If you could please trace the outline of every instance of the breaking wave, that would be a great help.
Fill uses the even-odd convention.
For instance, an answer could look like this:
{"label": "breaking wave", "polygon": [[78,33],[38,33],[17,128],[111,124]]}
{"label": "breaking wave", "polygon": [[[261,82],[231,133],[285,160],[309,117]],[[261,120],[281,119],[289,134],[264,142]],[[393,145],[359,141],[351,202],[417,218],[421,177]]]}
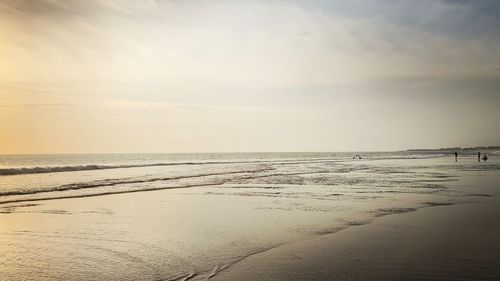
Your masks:
{"label": "breaking wave", "polygon": [[[267,163],[277,165],[289,165],[307,163],[319,163],[336,162],[350,160],[351,157],[331,157],[329,158],[311,158],[301,159],[303,158],[288,159],[242,160],[226,161],[222,160],[212,161],[195,161],[173,162],[141,163],[126,164],[106,165],[98,164],[78,165],[56,166],[44,166],[22,167],[0,168],[0,176],[5,176],[31,174],[56,173],[63,172],[85,171],[96,170],[116,169],[131,168],[151,167],[168,166],[191,165],[212,165],[235,164],[252,164]],[[433,154],[431,155],[394,155],[372,156],[364,158],[362,159],[366,160],[399,159],[421,159],[441,157],[443,154]]]}
{"label": "breaking wave", "polygon": [[215,161],[193,162],[177,162],[159,163],[137,164],[104,165],[91,164],[91,165],[61,166],[52,166],[30,167],[8,168],[0,168],[0,176],[31,174],[53,173],[62,172],[71,172],[78,171],[97,170],[114,169],[133,168],[167,166],[192,165],[206,165],[229,164],[247,164],[270,163],[278,165],[283,164],[289,164],[312,163],[324,162],[339,161],[334,159],[308,160],[296,159],[294,160],[264,160],[242,161]]}
{"label": "breaking wave", "polygon": [[263,168],[251,170],[245,170],[229,171],[221,173],[222,172],[195,174],[196,175],[175,176],[167,177],[145,178],[127,178],[111,179],[99,181],[88,182],[69,184],[56,187],[49,189],[25,190],[21,190],[0,192],[0,196],[26,195],[33,194],[60,191],[77,190],[82,189],[102,187],[124,184],[146,183],[150,182],[163,181],[178,180],[183,179],[204,177],[215,176],[219,176],[235,174],[256,173],[265,171],[272,170],[272,168],[264,167]]}

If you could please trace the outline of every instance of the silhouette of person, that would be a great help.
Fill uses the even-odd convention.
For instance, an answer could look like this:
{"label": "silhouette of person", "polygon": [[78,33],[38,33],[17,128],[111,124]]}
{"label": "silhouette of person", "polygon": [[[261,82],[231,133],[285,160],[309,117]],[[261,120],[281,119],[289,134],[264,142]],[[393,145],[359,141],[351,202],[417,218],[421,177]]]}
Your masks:
{"label": "silhouette of person", "polygon": [[481,154],[482,153],[478,152],[478,162],[480,162],[481,158]]}
{"label": "silhouette of person", "polygon": [[487,155],[483,155],[482,159],[485,161],[489,160],[488,159]]}
{"label": "silhouette of person", "polygon": [[457,152],[453,153],[455,154],[455,161],[457,161],[458,155],[458,153]]}

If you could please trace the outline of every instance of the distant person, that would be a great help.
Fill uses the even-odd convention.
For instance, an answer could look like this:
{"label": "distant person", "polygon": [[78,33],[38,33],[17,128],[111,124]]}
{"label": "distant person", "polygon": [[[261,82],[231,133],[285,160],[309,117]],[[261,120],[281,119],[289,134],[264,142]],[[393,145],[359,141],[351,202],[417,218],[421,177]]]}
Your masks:
{"label": "distant person", "polygon": [[458,153],[457,152],[453,153],[455,154],[455,159],[456,163],[458,161],[457,157],[458,159]]}
{"label": "distant person", "polygon": [[487,155],[483,155],[482,159],[484,160],[482,161],[487,161],[488,160],[488,156]]}
{"label": "distant person", "polygon": [[481,158],[481,154],[482,153],[478,152],[478,162],[480,162]]}

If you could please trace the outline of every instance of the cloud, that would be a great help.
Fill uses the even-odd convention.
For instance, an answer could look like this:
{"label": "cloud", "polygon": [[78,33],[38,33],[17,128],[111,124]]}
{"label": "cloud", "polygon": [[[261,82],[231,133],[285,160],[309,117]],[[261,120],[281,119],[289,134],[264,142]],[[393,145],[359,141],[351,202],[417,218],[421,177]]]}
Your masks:
{"label": "cloud", "polygon": [[[181,150],[186,139],[193,140],[192,146],[202,150],[216,150],[240,143],[235,149],[268,150],[289,142],[287,149],[333,150],[352,146],[378,148],[418,146],[417,141],[431,147],[432,140],[446,147],[445,140],[454,140],[452,133],[460,128],[455,119],[458,112],[479,130],[489,129],[492,122],[476,112],[484,108],[495,121],[500,118],[491,108],[499,104],[500,22],[498,1],[393,1],[387,0],[319,1],[192,1],[60,0],[14,1],[0,0],[0,105],[36,105],[10,109],[0,115],[29,135],[62,128],[71,132],[69,139],[78,139],[79,131],[71,126],[77,123],[90,137],[93,128],[107,137],[107,147],[114,147],[112,133],[116,127],[123,139],[137,130],[150,137],[156,134],[166,143],[171,136],[174,149]],[[93,146],[102,148],[97,138],[79,142],[81,151]],[[245,131],[268,133],[274,144]],[[500,140],[497,133],[475,139],[483,142]],[[366,144],[368,132],[377,140],[377,145]],[[11,129],[9,139],[14,140],[22,135]],[[440,123],[427,130],[426,123],[434,119]],[[406,138],[394,136],[393,131],[406,131]],[[132,150],[140,144],[127,143],[122,147]],[[164,132],[165,126],[179,135],[174,137]],[[443,126],[447,131],[442,137],[434,136]],[[68,104],[86,105],[73,110],[69,108]],[[135,140],[142,145],[148,138]],[[467,113],[471,104],[475,112]],[[212,140],[203,145],[203,138]],[[301,133],[311,137],[298,138]],[[155,148],[162,150],[160,141]]]}

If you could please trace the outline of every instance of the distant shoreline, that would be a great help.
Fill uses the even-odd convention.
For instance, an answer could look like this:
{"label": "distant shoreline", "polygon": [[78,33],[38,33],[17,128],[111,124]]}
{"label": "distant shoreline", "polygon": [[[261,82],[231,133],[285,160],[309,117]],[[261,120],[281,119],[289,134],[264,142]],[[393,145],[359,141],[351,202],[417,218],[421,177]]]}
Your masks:
{"label": "distant shoreline", "polygon": [[403,150],[406,152],[471,152],[484,151],[499,150],[500,152],[500,146],[485,146],[481,147],[464,147],[466,148],[458,147],[445,148],[431,149],[413,149]]}

